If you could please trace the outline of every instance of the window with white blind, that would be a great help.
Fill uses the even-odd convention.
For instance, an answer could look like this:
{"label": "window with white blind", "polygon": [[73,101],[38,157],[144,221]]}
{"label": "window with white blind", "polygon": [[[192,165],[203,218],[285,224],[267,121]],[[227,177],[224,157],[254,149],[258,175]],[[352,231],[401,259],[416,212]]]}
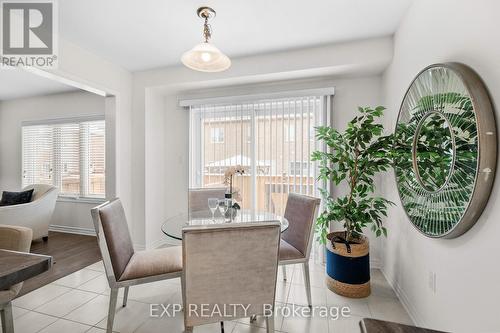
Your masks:
{"label": "window with white blind", "polygon": [[[247,169],[247,174],[235,176],[235,186],[239,189],[242,207],[283,214],[289,192],[313,195],[318,195],[316,179],[317,165],[309,160],[313,150],[324,149],[315,139],[314,127],[326,124],[326,108],[328,96],[308,96],[292,98],[269,99],[243,103],[190,105],[190,187],[213,187],[222,185],[225,170],[230,166],[241,165]],[[214,140],[214,133],[224,133],[223,140]]]}
{"label": "window with white blind", "polygon": [[105,198],[105,121],[101,118],[90,118],[86,119],[72,119],[32,123],[28,122],[22,124],[22,182],[23,186],[39,183],[46,184],[51,184],[59,188],[60,196],[79,198]]}

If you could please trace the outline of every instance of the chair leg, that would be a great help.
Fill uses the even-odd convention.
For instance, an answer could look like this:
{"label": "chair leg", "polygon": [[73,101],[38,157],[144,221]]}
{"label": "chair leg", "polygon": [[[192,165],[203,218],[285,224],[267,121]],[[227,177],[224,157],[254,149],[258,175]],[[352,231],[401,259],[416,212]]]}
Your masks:
{"label": "chair leg", "polygon": [[224,333],[224,323],[222,320],[220,323],[221,329],[221,333]]}
{"label": "chair leg", "polygon": [[129,286],[125,287],[124,288],[124,292],[123,303],[123,307],[126,307],[127,303],[129,290]]}
{"label": "chair leg", "polygon": [[256,321],[257,320],[257,316],[256,315],[252,315],[251,317],[250,315],[250,323],[252,323]]}
{"label": "chair leg", "polygon": [[117,300],[118,294],[118,288],[112,288],[111,290],[109,307],[108,311],[107,328],[107,333],[112,333],[113,326],[116,309]]}
{"label": "chair leg", "polygon": [[0,314],[2,325],[2,332],[5,333],[14,333],[14,327],[12,311],[12,306],[11,302],[6,303],[8,304],[3,305],[3,306],[0,310]]}
{"label": "chair leg", "polygon": [[180,277],[181,283],[181,291],[182,307],[184,311],[186,309],[185,294],[185,285],[184,276],[182,276]]}
{"label": "chair leg", "polygon": [[266,317],[266,332],[269,333],[273,333],[274,331],[274,311],[270,316]]}
{"label": "chair leg", "polygon": [[306,261],[303,265],[303,270],[304,280],[306,291],[307,298],[308,304],[309,307],[312,308],[311,289],[310,281],[309,268],[309,263],[307,262]]}
{"label": "chair leg", "polygon": [[282,267],[283,280],[286,281],[287,281],[287,276],[286,265],[282,265],[281,267]]}

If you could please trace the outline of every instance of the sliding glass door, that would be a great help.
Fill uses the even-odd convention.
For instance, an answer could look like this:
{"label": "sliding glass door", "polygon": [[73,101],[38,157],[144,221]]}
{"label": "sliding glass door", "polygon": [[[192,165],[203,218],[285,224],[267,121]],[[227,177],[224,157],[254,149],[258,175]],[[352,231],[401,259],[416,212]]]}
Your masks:
{"label": "sliding glass door", "polygon": [[317,149],[322,149],[315,140],[315,127],[326,123],[326,97],[320,96],[305,97],[267,100],[243,103],[212,105],[199,105],[190,107],[190,187],[215,187],[222,186],[226,169],[231,166],[242,165],[246,170],[246,174],[236,176],[235,183],[240,199],[240,203],[243,208],[250,208],[282,214],[284,210],[289,193],[299,193],[317,196],[316,171],[317,167],[310,159],[311,153]]}

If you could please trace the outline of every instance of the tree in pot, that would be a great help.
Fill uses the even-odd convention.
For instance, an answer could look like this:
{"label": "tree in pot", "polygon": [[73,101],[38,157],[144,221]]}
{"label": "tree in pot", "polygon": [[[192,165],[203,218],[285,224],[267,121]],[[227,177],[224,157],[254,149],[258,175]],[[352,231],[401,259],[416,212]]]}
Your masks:
{"label": "tree in pot", "polygon": [[[347,129],[342,133],[332,127],[324,126],[316,128],[316,138],[324,142],[328,148],[326,152],[314,151],[311,160],[319,162],[319,181],[330,181],[337,186],[346,182],[348,189],[347,194],[335,197],[326,189],[321,190],[324,206],[324,210],[317,219],[316,226],[320,236],[320,242],[326,244],[327,282],[329,289],[338,294],[349,297],[367,297],[370,293],[369,243],[363,232],[366,227],[371,227],[376,236],[387,235],[387,231],[382,222],[382,218],[387,215],[387,207],[394,204],[385,198],[374,196],[375,186],[374,175],[385,171],[391,166],[393,135],[383,136],[383,125],[375,122],[383,115],[384,107],[380,106],[374,108],[359,108],[359,114],[347,124]],[[330,222],[337,222],[344,226],[342,232],[330,232]]]}

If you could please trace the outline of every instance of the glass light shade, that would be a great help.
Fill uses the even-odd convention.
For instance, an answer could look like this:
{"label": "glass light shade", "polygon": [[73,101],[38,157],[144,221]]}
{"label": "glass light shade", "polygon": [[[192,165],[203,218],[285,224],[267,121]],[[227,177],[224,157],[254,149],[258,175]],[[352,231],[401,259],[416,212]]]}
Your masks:
{"label": "glass light shade", "polygon": [[231,62],[229,58],[225,55],[217,48],[213,45],[207,42],[205,42],[197,45],[188,51],[183,54],[181,60],[184,65],[189,68],[195,70],[205,72],[218,72],[223,71],[227,69],[231,66]]}

